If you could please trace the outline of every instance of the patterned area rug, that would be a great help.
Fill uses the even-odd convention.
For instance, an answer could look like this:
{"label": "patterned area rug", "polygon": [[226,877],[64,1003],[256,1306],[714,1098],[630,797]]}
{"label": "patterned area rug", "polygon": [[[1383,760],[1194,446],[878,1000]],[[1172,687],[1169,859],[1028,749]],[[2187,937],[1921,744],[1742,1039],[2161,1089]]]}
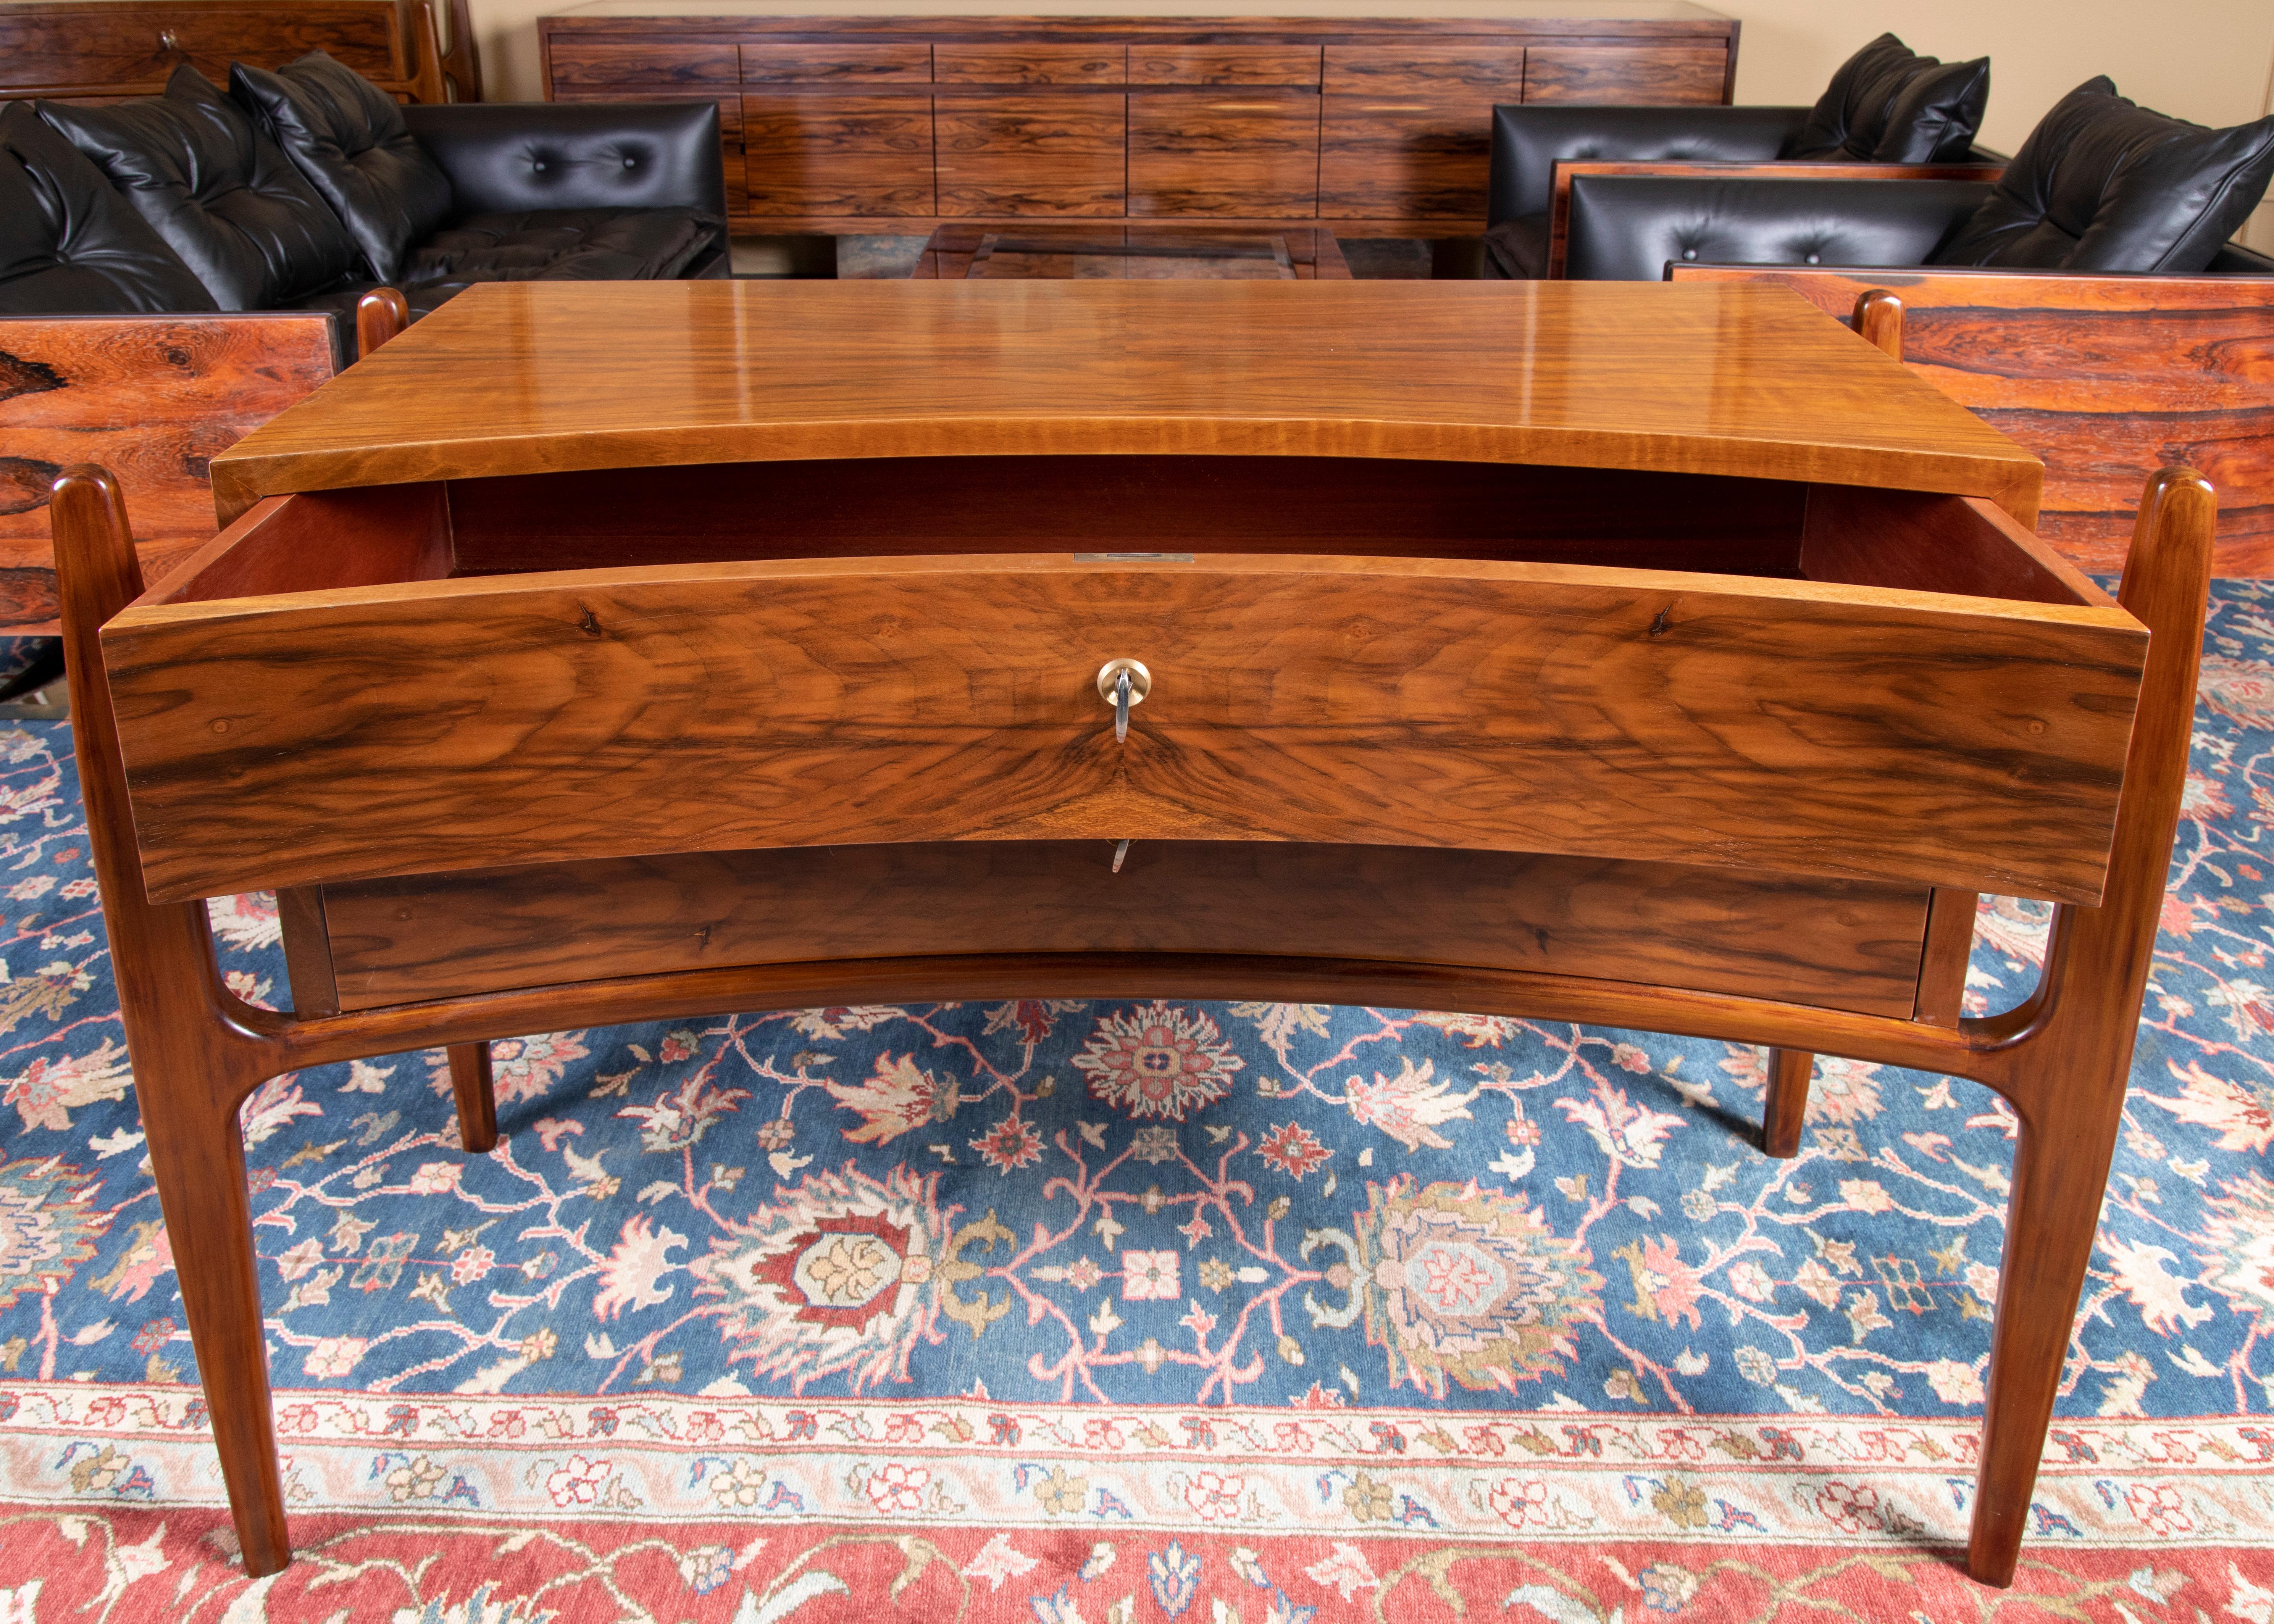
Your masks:
{"label": "patterned area rug", "polygon": [[[237,1570],[162,1227],[147,1176],[64,726],[0,726],[0,1618],[455,1624],[990,1619],[1105,1621],[1510,1617],[1565,1624],[1834,1616],[1930,1621],[2014,1617],[2274,1623],[2274,992],[2268,989],[2274,629],[2259,588],[2218,588],[2189,792],[2117,1172],[2015,1591],[1979,1590],[1952,1566],[1966,1527],[2013,1121],[1984,1090],[1886,1067],[1824,1062],[1799,1160],[1758,1154],[1761,1055],[1731,1045],[1453,1014],[1258,1004],[1050,1003],[843,1008],[538,1036],[496,1046],[502,1142],[487,1158],[459,1153],[439,1052],[280,1079],[245,1110],[297,1564],[257,1584]],[[1994,900],[1983,909],[1969,999],[1980,1011],[2016,1001],[2036,975],[2045,911]],[[243,898],[215,919],[232,984],[273,1000],[282,974],[272,904]]]}

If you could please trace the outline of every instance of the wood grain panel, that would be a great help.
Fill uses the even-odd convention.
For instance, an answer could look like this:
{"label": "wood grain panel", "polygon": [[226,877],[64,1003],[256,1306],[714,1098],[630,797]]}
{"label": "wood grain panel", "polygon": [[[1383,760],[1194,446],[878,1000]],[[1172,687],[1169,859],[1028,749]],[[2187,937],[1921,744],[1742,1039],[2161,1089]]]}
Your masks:
{"label": "wood grain panel", "polygon": [[[1329,230],[1304,221],[1246,222],[1234,225],[1172,219],[1149,222],[1000,222],[941,225],[931,233],[910,274],[924,279],[1170,279],[1349,280],[1351,273]],[[1062,510],[1052,515],[1047,551],[1064,551],[1074,531],[1090,528],[1090,515]],[[896,528],[904,539],[932,535],[940,517],[936,511],[907,505],[906,520]],[[1001,488],[966,491],[990,515],[1004,514]],[[1039,469],[1084,459],[1050,458],[1027,461],[1013,477],[1035,479]],[[1158,550],[1159,536],[1150,535],[1125,544],[1133,551]],[[882,546],[844,548],[844,553],[909,551],[885,538]],[[1204,468],[1194,467],[1194,484],[1215,485]],[[1134,535],[1126,514],[1111,523],[1126,535]],[[997,534],[984,544],[999,552],[1010,545]],[[1211,546],[1224,545],[1224,530],[1219,528],[1210,538]],[[1037,484],[1058,485],[1043,472]],[[1363,552],[1383,552],[1369,540]]]}
{"label": "wood grain panel", "polygon": [[794,81],[835,84],[929,82],[932,77],[931,46],[927,43],[868,43],[830,41],[811,43],[764,42],[740,46],[740,76],[744,82]]}
{"label": "wood grain panel", "polygon": [[1116,875],[1104,842],[937,844],[671,855],[333,886],[321,892],[339,996],[348,1008],[623,975],[741,965],[922,953],[1190,951],[1365,955],[1653,982],[1907,1018],[1914,1007],[1927,901],[1924,888],[1750,876],[1673,865],[1495,853],[1303,844],[1137,842]]}
{"label": "wood grain panel", "polygon": [[1319,98],[1308,95],[1236,98],[1170,93],[1131,95],[1128,106],[1128,213],[1133,216],[1302,217],[1315,214],[1318,193]]}
{"label": "wood grain panel", "polygon": [[1010,215],[1120,215],[1125,212],[1126,98],[1118,94],[1065,94],[1052,96],[940,97],[935,103],[938,214],[944,216]]}
{"label": "wood grain panel", "polygon": [[1323,97],[1319,186],[1321,216],[1483,222],[1490,146],[1490,105],[1472,99],[1374,98],[1329,94]]}
{"label": "wood grain panel", "polygon": [[929,164],[933,140],[931,103],[929,94],[859,95],[745,94],[740,103],[744,148],[753,158],[811,156],[840,153],[918,154]]}
{"label": "wood grain panel", "polygon": [[2274,278],[2243,276],[2101,276],[2023,272],[1911,270],[1870,274],[1779,267],[1678,267],[1676,282],[1751,281],[1787,287],[1845,320],[1864,291],[1890,289],[1902,300],[1903,359],[1912,371],[2044,460],[2046,473],[2038,534],[2074,565],[2102,572],[2120,568],[2134,534],[2141,491],[2154,470],[2181,463],[2207,475],[2219,496],[2215,569],[2228,576],[2274,574]]}
{"label": "wood grain panel", "polygon": [[395,0],[368,0],[364,4],[209,4],[7,5],[0,8],[0,87],[24,90],[113,87],[121,94],[157,90],[176,67],[187,61],[216,82],[225,85],[232,59],[273,68],[318,48],[374,80],[403,82],[411,72]]}
{"label": "wood grain panel", "polygon": [[[2146,635],[2120,610],[1891,595],[1872,589],[1444,560],[1218,555],[1195,563],[1094,563],[1021,555],[672,567],[357,588],[305,597],[131,606],[102,634],[147,888],[164,901],[312,882],[662,851],[945,839],[1189,838],[1412,845],[1641,858],[2091,901],[2101,883]],[[1104,659],[1143,658],[1154,688],[1118,746],[1092,680]]]}
{"label": "wood grain panel", "polygon": [[1490,126],[1489,100],[1514,102],[1521,99],[1525,84],[1526,51],[1520,47],[1480,44],[1470,45],[1412,45],[1330,44],[1324,47],[1323,85],[1324,91],[1371,98],[1460,97],[1472,102],[1488,98],[1482,119]]}
{"label": "wood grain panel", "polygon": [[1003,84],[1118,85],[1125,81],[1126,49],[1120,42],[1028,43],[994,45],[941,41],[933,46],[933,73],[937,83]]}
{"label": "wood grain panel", "polygon": [[56,476],[71,464],[94,461],[110,470],[124,492],[146,577],[161,578],[216,531],[207,464],[212,457],[333,376],[331,323],[322,315],[262,312],[225,316],[11,318],[0,321],[0,629],[17,635],[55,635],[57,627],[48,493]]}
{"label": "wood grain panel", "polygon": [[928,217],[936,212],[937,196],[930,152],[855,151],[822,147],[790,153],[753,154],[746,158],[747,212],[752,217],[856,216],[882,219]]}
{"label": "wood grain panel", "polygon": [[575,99],[574,92],[605,93],[622,88],[670,86],[700,91],[734,86],[742,76],[733,45],[689,42],[585,41],[570,37],[555,40],[551,55],[551,78],[556,99]]}
{"label": "wood grain panel", "polygon": [[1718,46],[1660,45],[1535,45],[1528,52],[1521,98],[1527,103],[1592,103],[1618,105],[1719,104],[1726,100],[1729,53]]}
{"label": "wood grain panel", "polygon": [[1232,44],[1174,45],[1140,43],[1128,46],[1128,75],[1132,85],[1232,85],[1318,86],[1321,74],[1321,49],[1319,45]]}
{"label": "wood grain panel", "polygon": [[738,154],[742,134],[743,97],[734,88],[715,94],[706,90],[632,89],[609,84],[593,86],[556,89],[553,99],[558,102],[683,102],[692,99],[714,100],[719,109],[722,142],[731,154]]}

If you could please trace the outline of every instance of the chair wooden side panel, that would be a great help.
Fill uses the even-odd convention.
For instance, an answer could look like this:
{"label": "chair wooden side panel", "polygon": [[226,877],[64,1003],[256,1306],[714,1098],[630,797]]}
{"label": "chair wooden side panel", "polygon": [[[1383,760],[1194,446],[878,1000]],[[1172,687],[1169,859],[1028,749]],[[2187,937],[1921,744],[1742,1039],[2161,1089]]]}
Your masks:
{"label": "chair wooden side panel", "polygon": [[[169,899],[318,881],[668,851],[951,839],[1194,838],[1406,845],[1627,857],[2090,900],[2099,886],[2145,635],[2119,610],[1939,599],[1842,586],[1449,560],[1235,556],[1142,565],[996,555],[679,567],[468,580],[129,610],[103,630],[148,890]],[[1154,687],[1118,745],[1093,678],[1114,657],[1143,659]]]}
{"label": "chair wooden side panel", "polygon": [[49,486],[64,466],[93,461],[110,470],[126,493],[146,578],[160,579],[216,531],[208,460],[334,375],[330,320],[311,313],[254,313],[230,315],[20,318],[0,320],[0,633],[52,635],[57,629],[48,501]]}
{"label": "chair wooden side panel", "polygon": [[341,1003],[350,1009],[626,974],[920,953],[1221,951],[1463,963],[1673,985],[1907,1018],[1914,1006],[1927,907],[1925,888],[1735,874],[1674,865],[1517,854],[1295,844],[1135,842],[1117,875],[1107,842],[947,843],[666,855],[329,886],[321,894]]}
{"label": "chair wooden side panel", "polygon": [[1832,271],[1781,267],[1676,267],[1673,279],[1766,281],[1784,284],[1844,320],[1864,290],[1894,289],[1904,303],[1904,360],[1914,371],[2044,460],[2046,475],[2038,532],[2080,568],[2112,572],[2123,565],[2147,477],[2165,465],[2192,465],[2212,481],[2220,508],[2214,567],[2222,576],[2274,574],[2274,276],[2102,276],[1958,270]]}

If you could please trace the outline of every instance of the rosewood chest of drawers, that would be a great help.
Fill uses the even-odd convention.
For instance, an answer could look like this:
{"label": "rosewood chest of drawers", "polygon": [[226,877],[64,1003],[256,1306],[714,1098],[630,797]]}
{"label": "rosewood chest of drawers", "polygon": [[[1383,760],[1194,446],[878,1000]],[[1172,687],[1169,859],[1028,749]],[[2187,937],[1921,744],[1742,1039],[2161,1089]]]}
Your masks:
{"label": "rosewood chest of drawers", "polygon": [[1096,0],[1072,14],[997,17],[868,14],[859,0],[803,0],[782,7],[716,0],[675,11],[646,0],[596,0],[538,21],[549,96],[556,101],[714,96],[719,103],[732,209],[749,230],[924,231],[943,220],[1004,217],[1321,219],[1347,235],[1432,233],[1481,229],[1492,106],[1527,101],[1660,104],[1727,102],[1734,78],[1738,24],[1681,0],[1535,0],[1530,4],[1465,0],[1377,0],[1364,5],[1312,0],[1287,16],[1157,15],[1140,0]]}

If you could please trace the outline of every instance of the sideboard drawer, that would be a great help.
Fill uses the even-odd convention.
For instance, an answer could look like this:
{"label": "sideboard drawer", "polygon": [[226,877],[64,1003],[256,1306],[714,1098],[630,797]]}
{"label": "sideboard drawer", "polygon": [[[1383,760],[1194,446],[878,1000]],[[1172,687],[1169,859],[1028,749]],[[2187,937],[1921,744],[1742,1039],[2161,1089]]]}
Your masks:
{"label": "sideboard drawer", "polygon": [[1497,46],[1421,46],[1400,45],[1329,45],[1325,47],[1323,87],[1328,93],[1344,93],[1372,97],[1462,96],[1487,99],[1484,120],[1488,126],[1490,100],[1515,102],[1522,97],[1527,51],[1523,48]]}
{"label": "sideboard drawer", "polygon": [[760,217],[823,216],[922,217],[934,209],[933,136],[930,95],[775,94],[745,94],[741,104],[749,213]]}
{"label": "sideboard drawer", "polygon": [[1130,96],[1128,112],[1128,213],[1133,216],[1203,216],[1298,219],[1314,217],[1318,202],[1319,97],[1305,94],[1222,96],[1172,92]]}
{"label": "sideboard drawer", "polygon": [[591,41],[572,38],[556,38],[552,45],[551,71],[556,98],[573,99],[568,93],[584,92],[599,95],[619,88],[681,86],[696,91],[734,86],[741,78],[734,46],[666,42]]}
{"label": "sideboard drawer", "polygon": [[1642,105],[1717,104],[1723,101],[1728,76],[1728,53],[1718,46],[1533,46],[1528,53],[1522,98],[1525,102]]}
{"label": "sideboard drawer", "polygon": [[1321,48],[1315,45],[1164,45],[1134,44],[1128,48],[1128,76],[1132,85],[1236,85],[1315,87],[1321,83]]}
{"label": "sideboard drawer", "polygon": [[[979,840],[1300,842],[1547,853],[2095,902],[2105,869],[2146,640],[2140,626],[1979,501],[1831,485],[1813,489],[1798,557],[1811,581],[1438,558],[1199,553],[1186,560],[1013,553],[640,565],[451,579],[460,544],[440,486],[405,485],[269,500],[102,632],[147,883],[154,900],[463,868],[689,851]],[[1110,659],[1142,660],[1151,685],[1121,741],[1095,679]],[[1989,598],[1907,589],[1914,579],[1995,590]]]}
{"label": "sideboard drawer", "polygon": [[870,44],[829,42],[813,44],[771,42],[740,46],[740,76],[745,83],[787,81],[850,85],[928,82],[932,79],[932,46],[920,43]]}
{"label": "sideboard drawer", "polygon": [[230,63],[238,58],[272,68],[319,47],[365,77],[393,80],[404,73],[390,13],[372,7],[310,4],[294,9],[166,7],[136,4],[50,8],[19,5],[0,6],[0,88],[103,84],[134,85],[162,79],[182,62],[189,62],[215,81],[225,85]]}
{"label": "sideboard drawer", "polygon": [[1321,218],[1417,218],[1482,222],[1485,216],[1490,145],[1490,105],[1461,99],[1360,97],[1329,94],[1322,98],[1319,187]]}
{"label": "sideboard drawer", "polygon": [[1045,43],[990,45],[940,42],[933,47],[933,71],[936,82],[974,84],[1058,84],[1118,86],[1126,79],[1126,48],[1118,43],[1076,44]]}
{"label": "sideboard drawer", "polygon": [[943,216],[1038,215],[1111,217],[1123,214],[1126,195],[1126,96],[1076,93],[1048,96],[937,97],[935,107],[938,214]]}

